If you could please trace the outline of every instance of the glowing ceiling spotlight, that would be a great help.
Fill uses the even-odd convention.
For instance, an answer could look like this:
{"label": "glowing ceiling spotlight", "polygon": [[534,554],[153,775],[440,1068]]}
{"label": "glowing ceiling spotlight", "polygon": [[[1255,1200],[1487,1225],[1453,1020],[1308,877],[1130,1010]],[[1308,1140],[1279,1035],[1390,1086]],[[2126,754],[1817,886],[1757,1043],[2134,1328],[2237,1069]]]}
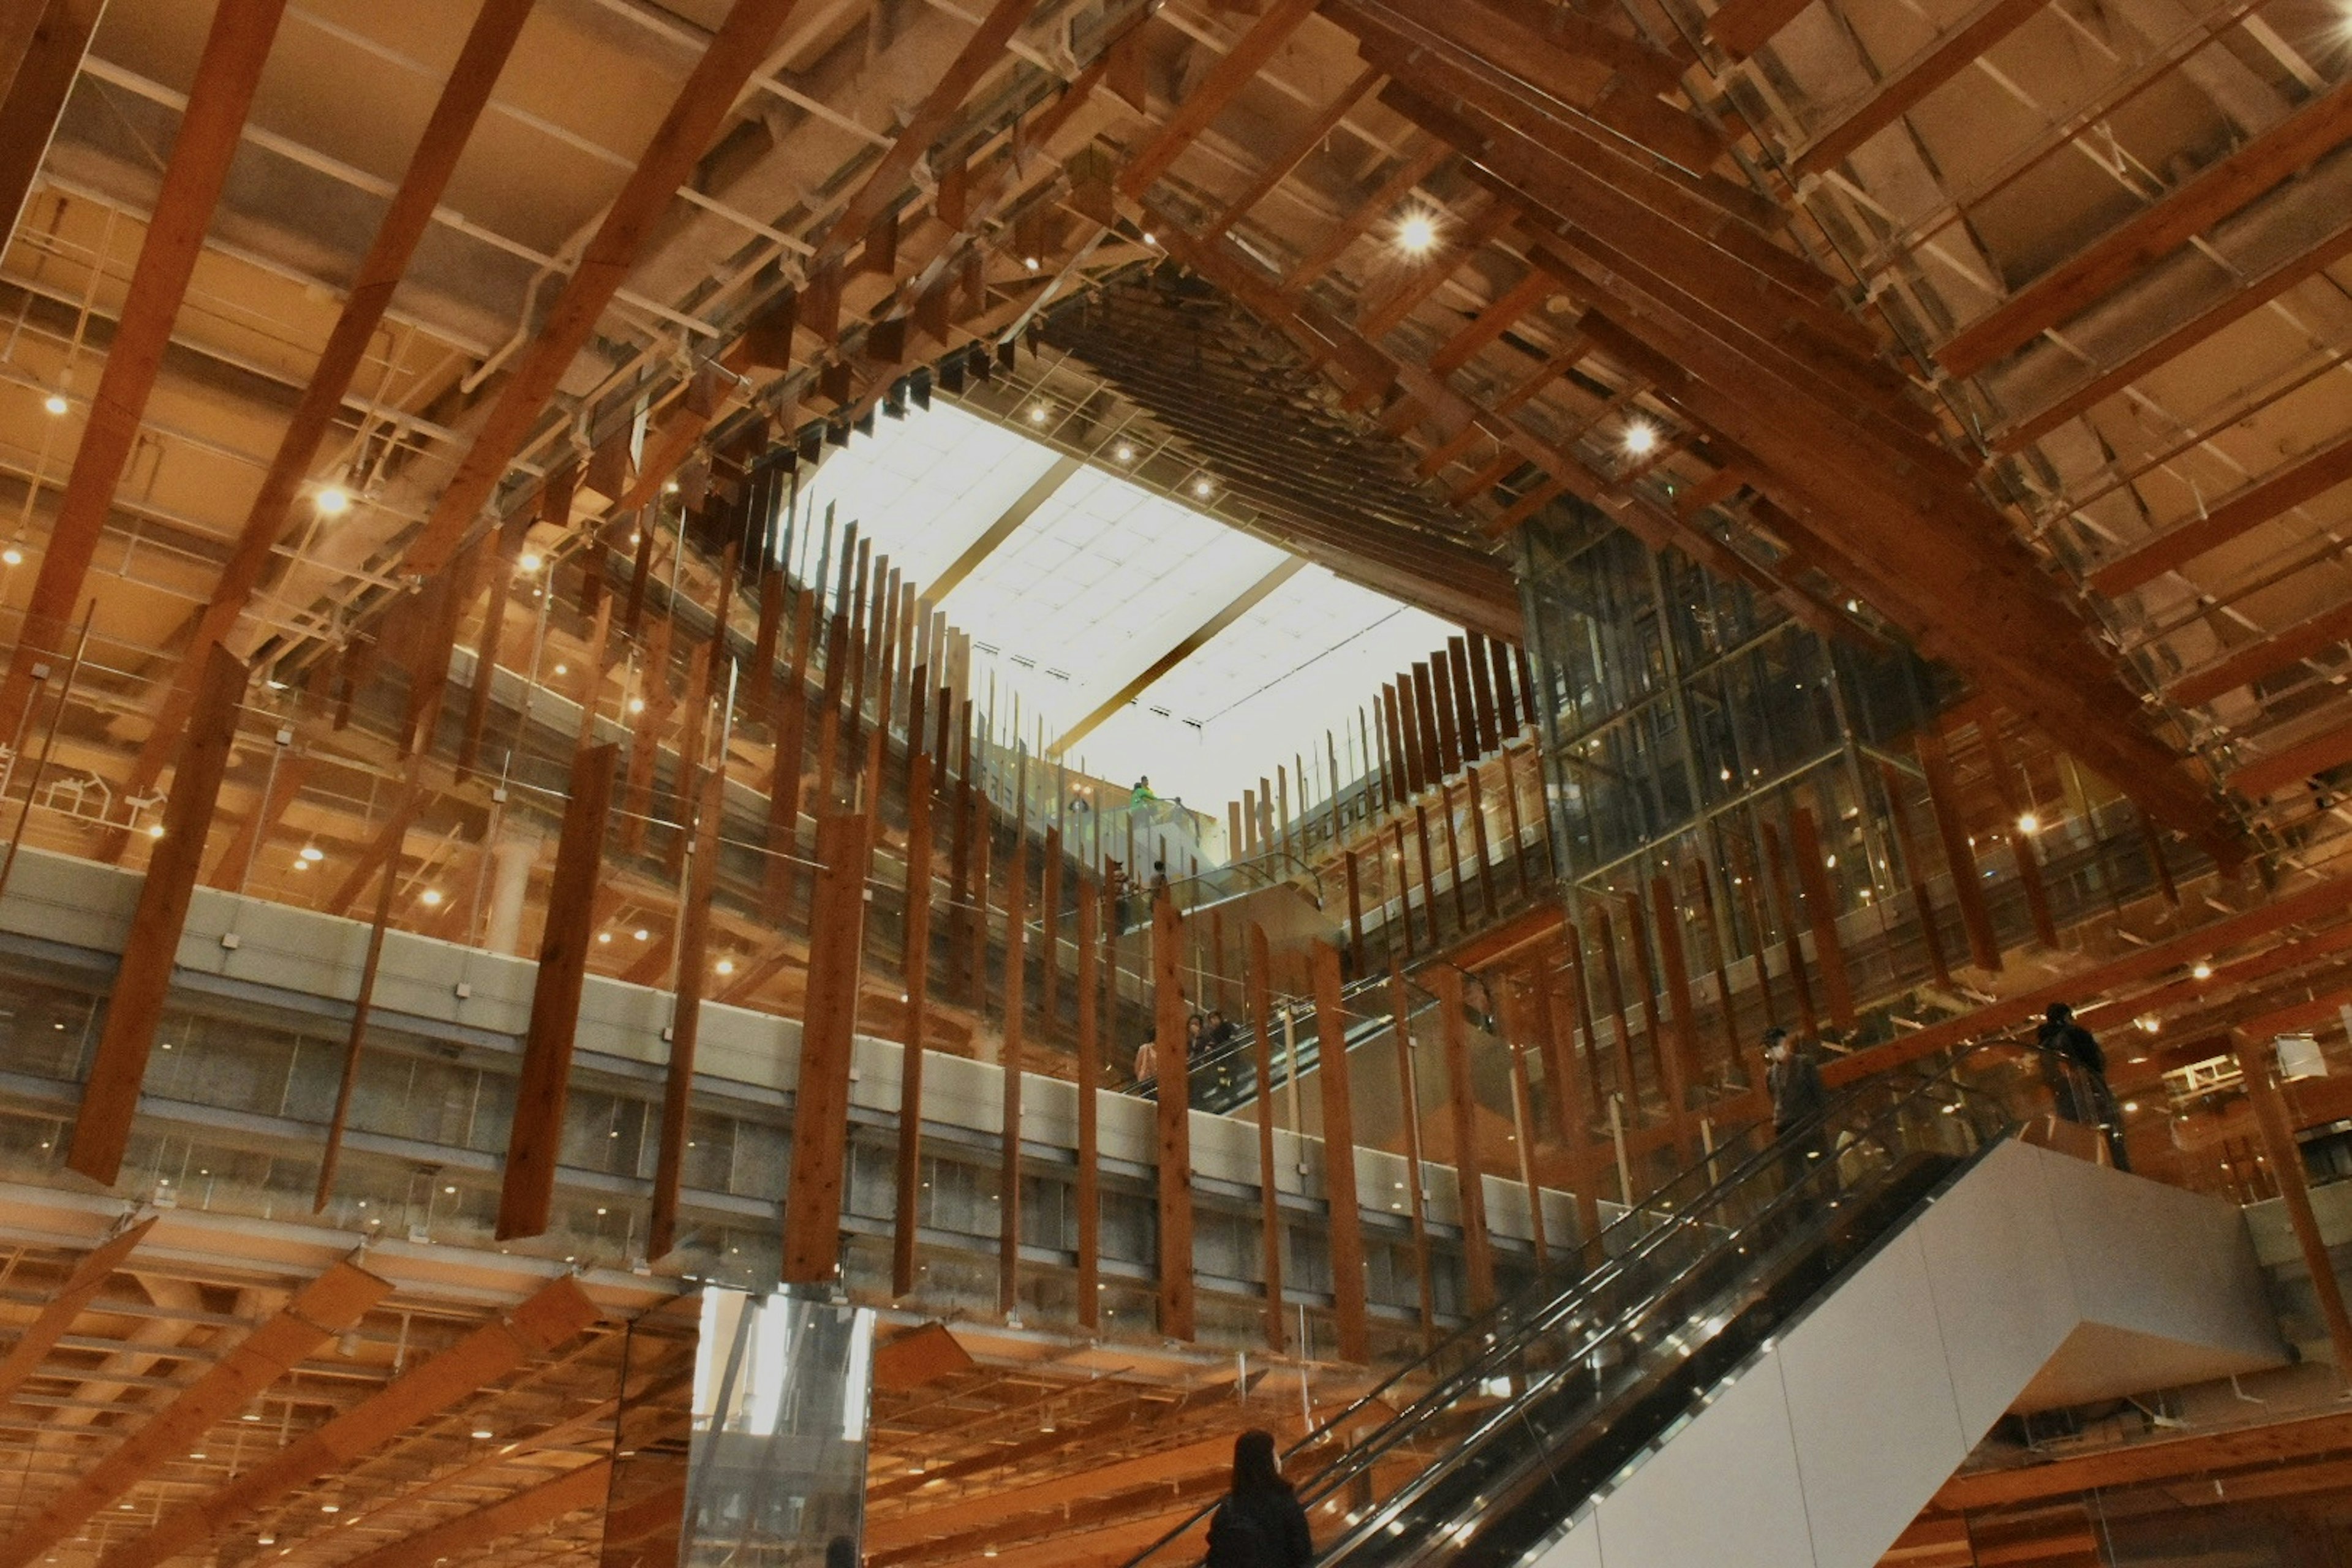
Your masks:
{"label": "glowing ceiling spotlight", "polygon": [[1436,216],[1427,208],[1416,207],[1406,212],[1400,220],[1395,234],[1395,244],[1402,252],[1413,257],[1426,256],[1435,248],[1439,236]]}
{"label": "glowing ceiling spotlight", "polygon": [[352,503],[351,492],[341,483],[330,482],[317,489],[313,498],[313,506],[320,515],[330,518],[340,517],[348,512]]}
{"label": "glowing ceiling spotlight", "polygon": [[1658,440],[1657,431],[1654,426],[1643,420],[1634,420],[1627,426],[1622,437],[1622,447],[1628,455],[1637,458],[1645,457],[1655,449]]}

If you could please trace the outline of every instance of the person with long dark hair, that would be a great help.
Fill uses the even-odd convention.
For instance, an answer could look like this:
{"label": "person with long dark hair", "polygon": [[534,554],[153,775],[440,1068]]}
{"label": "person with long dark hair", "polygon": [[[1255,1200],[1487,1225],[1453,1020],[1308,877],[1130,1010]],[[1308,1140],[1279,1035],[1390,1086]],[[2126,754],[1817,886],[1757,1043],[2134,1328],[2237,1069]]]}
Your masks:
{"label": "person with long dark hair", "polygon": [[1230,1490],[1211,1517],[1205,1568],[1308,1568],[1316,1555],[1307,1519],[1290,1484],[1280,1475],[1273,1436],[1265,1431],[1253,1429],[1236,1437]]}

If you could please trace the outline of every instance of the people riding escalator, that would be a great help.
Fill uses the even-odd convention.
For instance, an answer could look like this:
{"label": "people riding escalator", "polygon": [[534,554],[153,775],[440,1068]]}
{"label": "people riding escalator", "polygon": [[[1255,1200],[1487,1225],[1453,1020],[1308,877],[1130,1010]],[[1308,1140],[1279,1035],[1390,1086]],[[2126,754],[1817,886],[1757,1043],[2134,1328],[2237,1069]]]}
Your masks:
{"label": "people riding escalator", "polygon": [[1269,1432],[1253,1429],[1239,1435],[1234,1443],[1231,1489],[1211,1516],[1204,1568],[1308,1568],[1316,1555],[1309,1522],[1291,1484],[1280,1474],[1274,1438]]}
{"label": "people riding escalator", "polygon": [[2129,1173],[2131,1166],[2121,1124],[2120,1109],[2106,1079],[2105,1053],[2090,1032],[2075,1021],[2070,1005],[2053,1002],[2047,1008],[2036,1041],[2043,1055],[2043,1074],[2061,1118],[2103,1131],[2115,1169]]}
{"label": "people riding escalator", "polygon": [[1766,1076],[1776,1142],[1781,1147],[1785,1190],[1793,1190],[1806,1179],[1811,1166],[1834,1155],[1825,1138],[1821,1114],[1827,1105],[1827,1092],[1814,1057],[1783,1027],[1774,1025],[1765,1032]]}

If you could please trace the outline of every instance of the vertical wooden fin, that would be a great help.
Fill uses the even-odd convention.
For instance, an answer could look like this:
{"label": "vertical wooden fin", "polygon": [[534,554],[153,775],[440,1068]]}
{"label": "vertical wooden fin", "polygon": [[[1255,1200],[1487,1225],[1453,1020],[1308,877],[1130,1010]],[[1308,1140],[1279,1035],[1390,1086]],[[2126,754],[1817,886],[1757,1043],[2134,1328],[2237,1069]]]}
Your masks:
{"label": "vertical wooden fin", "polygon": [[811,952],[794,1113],[794,1140],[785,1207],[782,1279],[789,1284],[829,1282],[837,1273],[849,1089],[865,917],[864,893],[870,841],[863,812],[828,809],[817,830],[817,885],[811,914]]}
{"label": "vertical wooden fin", "polygon": [[150,1055],[168,994],[182,933],[236,731],[239,705],[249,673],[246,665],[215,645],[206,658],[163,820],[164,835],[153,850],[135,909],[67,1155],[68,1167],[110,1187],[119,1176]]}
{"label": "vertical wooden fin", "polygon": [[577,755],[551,882],[530,1015],[517,1087],[496,1236],[500,1240],[543,1234],[550,1222],[557,1156],[560,1150],[582,990],[590,944],[617,761],[617,745],[607,743]]}
{"label": "vertical wooden fin", "polygon": [[1097,955],[1101,938],[1100,899],[1094,886],[1082,877],[1076,888],[1076,1052],[1078,1144],[1076,1191],[1077,1223],[1076,1312],[1080,1325],[1090,1330],[1098,1326],[1100,1245],[1099,1149],[1097,1093],[1102,1077],[1097,1005],[1101,984]]}
{"label": "vertical wooden fin", "polygon": [[1187,1005],[1181,988],[1182,921],[1171,897],[1163,891],[1153,901],[1151,928],[1158,1095],[1157,1118],[1158,1138],[1157,1183],[1159,1224],[1160,1331],[1169,1338],[1189,1341],[1194,1337],[1193,1227],[1190,1161],[1189,1079],[1185,1023]]}
{"label": "vertical wooden fin", "polygon": [[1927,784],[1931,806],[1974,963],[1989,972],[1999,972],[2002,965],[2001,953],[1951,777],[1948,755],[1940,736],[1923,727],[1915,737],[1915,747]]}
{"label": "vertical wooden fin", "polygon": [[1340,1360],[1364,1362],[1370,1356],[1365,1255],[1357,1184],[1349,1063],[1345,1047],[1346,1020],[1342,1006],[1339,954],[1330,943],[1316,942],[1311,951],[1312,981],[1318,1020],[1318,1077],[1320,1086],[1329,1254]]}
{"label": "vertical wooden fin", "polygon": [[1019,1253],[1022,1212],[1021,1176],[1025,993],[1025,933],[1027,894],[1027,838],[1016,806],[1013,847],[1005,894],[1007,907],[1004,941],[1000,1179],[999,1308],[1009,1319],[1019,1316]]}
{"label": "vertical wooden fin", "polygon": [[916,748],[908,762],[903,972],[907,998],[907,1029],[902,1057],[893,1237],[893,1295],[903,1297],[914,1289],[919,1213],[922,1094],[928,1011],[928,985],[932,884],[931,756]]}
{"label": "vertical wooden fin", "polygon": [[726,778],[723,752],[714,765],[704,768],[690,829],[682,825],[681,838],[690,830],[692,837],[678,926],[677,969],[671,1044],[662,1105],[659,1145],[648,1227],[647,1258],[660,1258],[674,1249],[701,1010],[709,970],[707,953],[711,906],[715,891]]}
{"label": "vertical wooden fin", "polygon": [[1272,1022],[1269,945],[1262,926],[1252,921],[1248,932],[1247,985],[1251,1024],[1253,1067],[1256,1076],[1255,1111],[1260,1172],[1262,1264],[1267,1345],[1274,1353],[1282,1354],[1287,1342],[1283,1312],[1284,1228],[1280,1215],[1273,1107],[1271,1039]]}

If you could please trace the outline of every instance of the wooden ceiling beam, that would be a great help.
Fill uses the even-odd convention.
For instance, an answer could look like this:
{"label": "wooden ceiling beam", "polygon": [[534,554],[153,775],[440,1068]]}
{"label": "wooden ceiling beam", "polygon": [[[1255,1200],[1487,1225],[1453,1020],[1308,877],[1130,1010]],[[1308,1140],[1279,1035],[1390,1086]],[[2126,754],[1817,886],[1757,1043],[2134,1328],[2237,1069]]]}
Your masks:
{"label": "wooden ceiling beam", "polygon": [[1283,278],[1281,290],[1293,295],[1302,293],[1333,267],[1348,248],[1379,222],[1390,216],[1414,189],[1455,154],[1453,146],[1434,137],[1419,153],[1401,163],[1370,195],[1352,207],[1318,248],[1306,257]]}
{"label": "wooden ceiling beam", "polygon": [[2239,647],[2222,658],[2179,678],[2166,689],[2166,698],[2178,705],[2196,707],[2234,689],[2273,677],[2352,638],[2352,601],[2277,632],[2259,642]]}
{"label": "wooden ceiling beam", "polygon": [[1265,600],[1307,564],[1304,557],[1289,556],[1221,607],[1062,733],[1048,747],[1048,756],[1064,755],[1087,736]]}
{"label": "wooden ceiling beam", "polygon": [[500,1500],[378,1548],[345,1563],[342,1568],[427,1568],[576,1512],[604,1506],[613,1461],[599,1459],[572,1469]]}
{"label": "wooden ceiling beam", "polygon": [[422,1362],[371,1395],[242,1472],[209,1494],[170,1510],[147,1532],[111,1547],[100,1559],[100,1568],[155,1568],[272,1505],[298,1488],[339,1473],[400,1434],[491,1387],[520,1365],[551,1351],[597,1321],[600,1310],[568,1274],[548,1283],[504,1317],[477,1329],[451,1347]]}
{"label": "wooden ceiling beam", "polygon": [[393,1289],[389,1282],[341,1261],[297,1291],[287,1306],[258,1325],[102,1458],[88,1466],[37,1514],[0,1545],[0,1568],[24,1568],[80,1529],[90,1517],[180,1458],[207,1431],[230,1417],[301,1361],[354,1325]]}
{"label": "wooden ceiling beam", "polygon": [[1355,328],[1367,340],[1376,344],[1433,295],[1469,260],[1508,228],[1514,214],[1501,203],[1489,199],[1454,232],[1442,234],[1438,247],[1410,276],[1377,304],[1364,303]]}
{"label": "wooden ceiling beam", "polygon": [[33,665],[56,657],[88,577],[191,279],[237,146],[287,0],[219,0],[199,63],[64,491],[58,500],[14,655],[0,686],[0,733],[16,733],[28,699]]}
{"label": "wooden ceiling beam", "polygon": [[1965,1472],[1948,1480],[1937,1492],[1933,1506],[1947,1512],[2015,1506],[2068,1497],[2096,1489],[2209,1477],[2240,1468],[2265,1467],[2352,1448],[2352,1415],[2338,1413],[2123,1445],[2107,1450],[2016,1467]]}
{"label": "wooden ceiling beam", "polygon": [[2341,724],[2237,768],[2225,776],[2229,786],[2249,800],[2259,802],[2274,793],[2352,761],[2352,724]]}
{"label": "wooden ceiling beam", "polygon": [[1759,49],[1805,9],[1811,0],[1729,0],[1707,20],[1706,30],[1715,42],[1735,59],[1742,58]]}
{"label": "wooden ceiling beam", "polygon": [[1826,128],[1797,153],[1792,162],[1799,175],[1815,174],[1836,165],[1976,62],[1981,55],[2045,9],[2048,0],[1985,0],[1976,10],[1884,79],[1858,107]]}
{"label": "wooden ceiling beam", "polygon": [[1933,353],[1937,362],[1955,376],[1973,375],[2052,327],[2064,322],[2352,137],[2352,85],[2339,82],[2305,107],[2167,194],[1956,333]]}
{"label": "wooden ceiling beam", "polygon": [[2069,974],[2050,984],[2021,992],[1980,1008],[1826,1064],[1823,1077],[1834,1088],[1988,1036],[2010,1030],[2038,1018],[2051,1002],[2063,1002],[2079,1009],[2109,991],[2189,966],[2300,922],[2340,914],[2352,899],[2352,875],[2326,879],[2290,895]]}
{"label": "wooden ceiling beam", "polygon": [[1381,73],[1369,67],[1360,73],[1284,148],[1276,153],[1249,184],[1212,220],[1205,233],[1212,237],[1228,229],[1265,198],[1335,132],[1345,118],[1381,80]]}
{"label": "wooden ceiling beam", "polygon": [[1559,281],[1541,268],[1530,268],[1516,285],[1501,293],[1483,310],[1431,355],[1429,368],[1433,374],[1444,377],[1468,363],[1476,353],[1498,339],[1531,310],[1539,306],[1559,289]]}
{"label": "wooden ceiling beam", "polygon": [[55,1347],[105,1282],[153,1228],[157,1216],[151,1215],[118,1232],[79,1260],[60,1288],[21,1331],[5,1358],[0,1358],[0,1403],[5,1403],[12,1393],[38,1369],[48,1352]]}
{"label": "wooden ceiling beam", "polygon": [[1130,198],[1140,197],[1170,167],[1196,137],[1207,128],[1317,9],[1320,0],[1276,0],[1210,69],[1157,132],[1137,153],[1118,177],[1118,187]]}
{"label": "wooden ceiling beam", "polygon": [[16,34],[17,18],[10,18],[7,40],[16,58],[0,63],[0,253],[5,252],[48,148],[104,6],[104,0],[22,0],[25,32]]}
{"label": "wooden ceiling beam", "polygon": [[226,642],[258,588],[286,528],[287,518],[328,434],[341,416],[343,401],[406,272],[533,5],[531,0],[485,0],[449,75],[312,371],[136,759],[125,793],[142,795],[152,785],[175,744],[194,696],[195,677],[210,647]]}
{"label": "wooden ceiling beam", "polygon": [[997,0],[820,239],[808,268],[813,274],[840,260],[884,214],[895,206],[916,165],[949,125],[968,95],[991,70],[1008,59],[1007,46],[1037,9],[1039,0]]}
{"label": "wooden ceiling beam", "polygon": [[404,565],[411,574],[428,576],[446,566],[506,477],[508,467],[539,421],[675,195],[733,110],[736,100],[772,46],[796,0],[738,0],[696,64],[530,342],[517,357],[490,409],[411,548]]}
{"label": "wooden ceiling beam", "polygon": [[2264,475],[2190,519],[2146,540],[2093,573],[2088,584],[2095,592],[2111,598],[2138,588],[2352,479],[2352,435],[2346,435]]}

